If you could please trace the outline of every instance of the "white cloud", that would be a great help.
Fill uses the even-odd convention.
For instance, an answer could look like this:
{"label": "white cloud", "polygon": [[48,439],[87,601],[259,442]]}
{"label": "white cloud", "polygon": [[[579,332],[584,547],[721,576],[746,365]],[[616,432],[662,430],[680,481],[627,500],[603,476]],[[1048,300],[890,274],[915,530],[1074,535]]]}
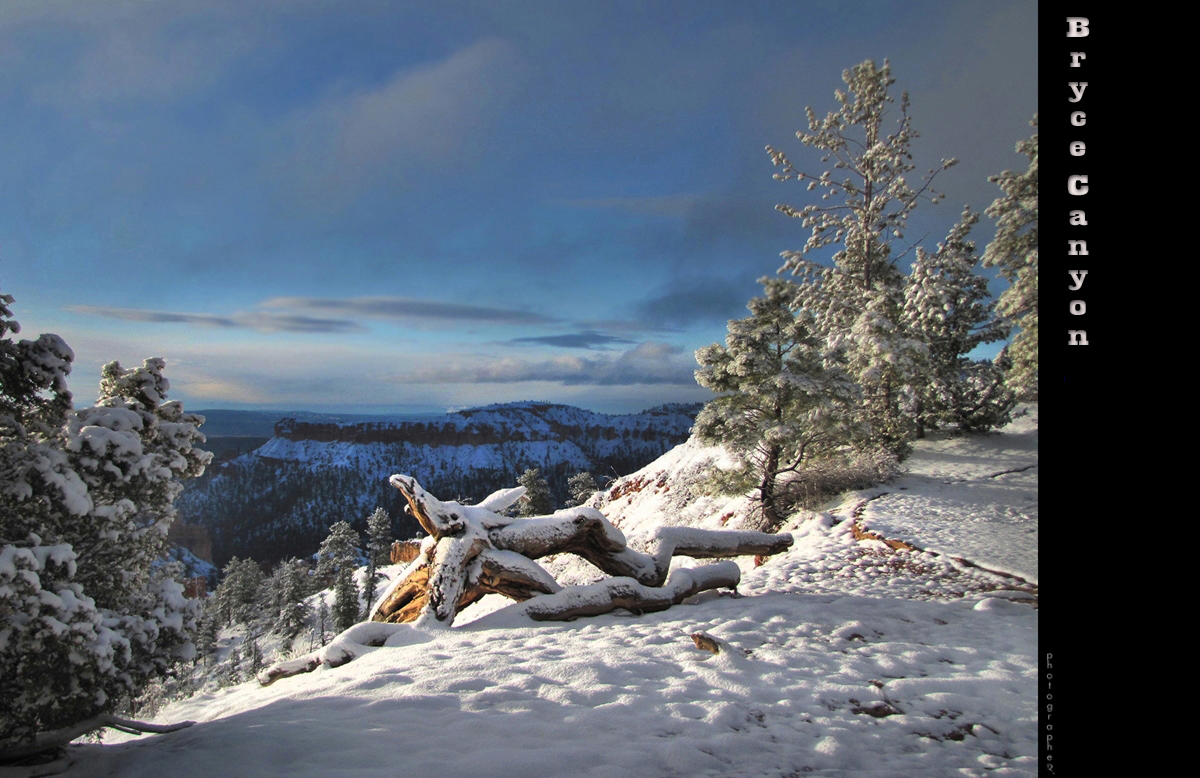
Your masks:
{"label": "white cloud", "polygon": [[536,382],[556,383],[564,386],[587,385],[611,386],[620,385],[657,384],[689,385],[694,383],[694,363],[691,353],[666,343],[644,342],[616,356],[602,355],[594,357],[563,355],[541,360],[507,357],[495,359],[440,359],[436,362],[417,366],[393,377],[396,383],[427,384],[457,383],[474,384],[502,384]]}

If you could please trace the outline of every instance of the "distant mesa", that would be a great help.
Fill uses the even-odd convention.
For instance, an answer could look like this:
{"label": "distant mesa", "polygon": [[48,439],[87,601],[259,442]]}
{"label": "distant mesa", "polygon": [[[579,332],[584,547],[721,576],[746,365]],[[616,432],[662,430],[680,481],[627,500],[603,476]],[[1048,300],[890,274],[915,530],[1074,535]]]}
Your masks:
{"label": "distant mesa", "polygon": [[388,444],[403,443],[432,446],[482,446],[518,442],[572,442],[585,448],[587,441],[613,441],[617,440],[666,441],[671,447],[685,440],[701,404],[663,405],[637,414],[619,415],[601,414],[569,406],[547,403],[513,403],[462,410],[423,420],[402,421],[386,420],[345,423],[309,421],[286,417],[275,424],[274,437],[292,441],[312,441],[321,443]]}

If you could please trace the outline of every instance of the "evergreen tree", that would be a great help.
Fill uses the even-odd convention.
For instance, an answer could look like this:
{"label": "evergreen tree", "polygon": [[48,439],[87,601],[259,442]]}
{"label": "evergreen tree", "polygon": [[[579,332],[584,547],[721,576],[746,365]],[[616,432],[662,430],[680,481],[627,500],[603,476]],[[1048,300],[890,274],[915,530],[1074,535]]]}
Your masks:
{"label": "evergreen tree", "polygon": [[263,587],[264,577],[261,569],[254,560],[233,557],[223,570],[223,577],[214,595],[217,613],[226,627],[235,623],[249,625],[256,621],[266,610],[260,599],[260,591]]}
{"label": "evergreen tree", "polygon": [[359,591],[355,581],[353,568],[341,568],[336,575],[334,586],[334,604],[332,614],[334,628],[336,632],[344,631],[360,621],[360,606]]}
{"label": "evergreen tree", "polygon": [[239,646],[235,644],[231,647],[226,659],[225,685],[234,685],[241,682],[241,666],[242,656]]}
{"label": "evergreen tree", "polygon": [[195,643],[198,658],[204,660],[206,666],[210,666],[217,649],[220,625],[215,606],[215,597],[208,597],[204,604],[202,614],[198,622]]}
{"label": "evergreen tree", "polygon": [[979,345],[1005,339],[1008,328],[1005,322],[996,318],[985,280],[974,272],[978,261],[974,242],[967,236],[980,217],[965,208],[962,218],[933,253],[918,247],[905,292],[905,325],[927,347],[928,379],[918,398],[917,418],[921,435],[925,429],[953,424],[966,431],[984,431],[1007,423],[1014,400],[1012,391],[1005,387],[1003,372],[993,362],[971,360],[967,355]]}
{"label": "evergreen tree", "polygon": [[280,563],[272,577],[278,581],[277,614],[271,628],[278,634],[289,640],[293,639],[301,633],[306,625],[307,610],[304,603],[306,584],[305,575],[297,560],[289,559]]}
{"label": "evergreen tree", "polygon": [[327,645],[327,631],[329,623],[330,613],[328,603],[323,592],[317,594],[317,603],[315,611],[316,632],[318,633],[321,647]]}
{"label": "evergreen tree", "polygon": [[[983,263],[985,267],[997,267],[1011,285],[1000,295],[996,311],[1021,328],[1005,352],[1012,363],[1007,382],[1025,397],[1036,397],[1038,389],[1038,136],[1036,131],[1030,139],[1019,142],[1015,150],[1029,158],[1029,165],[1024,173],[1006,171],[988,179],[998,185],[1003,192],[985,212],[997,222],[996,235],[984,252]],[[1030,125],[1037,127],[1036,113]]]}
{"label": "evergreen tree", "polygon": [[373,562],[376,567],[390,565],[390,548],[393,540],[390,515],[381,507],[377,507],[368,519],[367,525],[368,539],[368,561]]}
{"label": "evergreen tree", "polygon": [[568,503],[568,508],[584,504],[599,488],[594,478],[590,472],[584,471],[572,476],[568,481],[568,489],[570,497]]}
{"label": "evergreen tree", "polygon": [[855,429],[846,412],[856,398],[856,388],[840,369],[828,366],[822,352],[822,340],[814,334],[812,320],[807,312],[792,313],[791,304],[796,295],[795,283],[781,279],[763,278],[765,295],[749,302],[751,317],[730,321],[725,345],[715,344],[700,349],[695,355],[701,367],[695,374],[698,384],[724,394],[707,404],[696,419],[695,434],[705,442],[720,443],[739,459],[741,466],[731,487],[753,485],[761,505],[764,529],[774,529],[784,521],[791,502],[791,481],[814,462],[837,455],[854,439]]}
{"label": "evergreen tree", "polygon": [[334,589],[335,598],[332,615],[334,628],[339,632],[358,622],[360,613],[358,589],[354,579],[354,573],[358,565],[359,535],[347,521],[339,521],[332,526],[329,535],[318,552],[317,576],[322,581],[330,581]]}
{"label": "evergreen tree", "polygon": [[[894,81],[888,61],[880,69],[870,60],[843,72],[846,89],[834,92],[839,108],[821,119],[808,107],[809,132],[797,132],[798,140],[822,153],[821,162],[833,161],[833,170],[815,174],[799,171],[782,151],[766,147],[775,165],[783,169],[773,177],[806,183],[809,191],[824,189],[821,199],[830,203],[797,207],[778,205],[781,212],[799,219],[812,232],[803,250],[784,252],[784,269],[803,277],[792,305],[811,314],[817,334],[825,339],[862,391],[855,418],[869,425],[872,440],[903,456],[916,429],[908,409],[923,380],[922,344],[910,337],[903,327],[903,275],[896,264],[902,255],[893,251],[893,243],[902,240],[909,216],[922,198],[936,203],[941,196],[930,187],[937,173],[957,163],[946,159],[914,188],[908,181],[913,167],[910,147],[917,134],[911,125],[907,92],[901,94],[895,132],[889,133],[884,125],[894,99],[888,92]],[[832,255],[833,267],[817,266],[810,257],[819,251],[839,246]]]}
{"label": "evergreen tree", "polygon": [[527,469],[518,479],[518,484],[526,488],[524,499],[520,502],[518,512],[522,516],[541,516],[553,513],[554,507],[547,481],[541,477],[539,469]]}
{"label": "evergreen tree", "polygon": [[355,569],[358,562],[360,538],[359,534],[347,521],[339,521],[331,526],[329,534],[322,543],[317,555],[317,565],[315,574],[320,587],[331,587],[339,571],[344,568]]}
{"label": "evergreen tree", "polygon": [[247,645],[247,653],[251,663],[250,670],[251,675],[257,674],[263,667],[263,655],[259,643],[259,634],[253,630],[246,636],[245,641]]}
{"label": "evergreen tree", "polygon": [[44,334],[35,340],[14,341],[9,334],[20,332],[9,308],[14,298],[0,294],[0,615],[0,747],[26,742],[41,732],[72,726],[112,709],[123,699],[135,698],[148,682],[179,660],[192,658],[199,604],[184,598],[182,584],[172,578],[178,567],[161,563],[181,479],[198,475],[212,456],[196,447],[204,439],[196,427],[204,420],[165,398],[169,387],[160,358],[128,371],[115,362],[103,368],[100,397],[94,407],[74,410],[67,382],[74,354],[59,336]]}
{"label": "evergreen tree", "polygon": [[375,598],[377,583],[377,567],[390,564],[390,552],[392,540],[390,515],[381,507],[377,507],[368,519],[368,547],[367,552],[368,560],[364,590],[364,620],[368,617]]}

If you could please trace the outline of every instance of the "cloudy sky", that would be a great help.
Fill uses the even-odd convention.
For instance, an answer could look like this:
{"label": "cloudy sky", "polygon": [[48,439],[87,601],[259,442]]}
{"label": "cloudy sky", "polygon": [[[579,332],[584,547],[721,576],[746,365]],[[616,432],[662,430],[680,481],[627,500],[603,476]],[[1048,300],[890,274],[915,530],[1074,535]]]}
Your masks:
{"label": "cloudy sky", "polygon": [[[787,151],[800,168],[825,169],[795,138],[809,104],[821,115],[832,109],[843,70],[866,59],[890,60],[899,88],[911,94],[920,171],[949,156],[963,160],[938,178],[949,202],[920,209],[907,234],[938,240],[966,204],[982,211],[999,192],[986,176],[1026,164],[1013,150],[1037,108],[1037,2],[812,2],[801,0],[576,3],[493,0],[434,3],[330,0],[184,1],[4,0],[0,15],[0,292],[12,294],[24,337],[56,331],[74,348],[76,404],[91,402],[102,363],[165,356],[174,397],[194,409],[218,407],[358,411],[418,411],[519,399],[551,400],[617,412],[708,397],[693,381],[694,349],[720,339],[785,250],[802,248],[806,231],[773,206],[808,202],[802,185],[773,181],[767,143]],[[985,243],[995,227],[985,218],[974,236]]]}

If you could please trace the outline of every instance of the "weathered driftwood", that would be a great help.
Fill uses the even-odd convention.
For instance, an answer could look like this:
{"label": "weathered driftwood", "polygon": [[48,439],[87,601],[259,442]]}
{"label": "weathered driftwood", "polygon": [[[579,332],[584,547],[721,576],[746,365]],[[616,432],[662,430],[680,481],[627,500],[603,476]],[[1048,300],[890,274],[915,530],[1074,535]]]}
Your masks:
{"label": "weathered driftwood", "polygon": [[[672,557],[725,558],[743,555],[764,556],[781,552],[793,545],[791,535],[672,527],[659,528],[648,540],[649,554],[628,548],[624,534],[594,508],[578,507],[537,518],[512,518],[499,513],[522,497],[523,487],[496,492],[474,507],[437,500],[408,475],[393,475],[389,481],[403,494],[414,517],[430,536],[422,544],[420,553],[383,593],[371,613],[371,621],[425,629],[451,626],[457,613],[489,593],[497,593],[522,603],[518,610],[534,620],[567,620],[625,609],[635,612],[659,611],[702,591],[737,587],[741,570],[732,561],[670,572]],[[350,639],[355,627],[321,651],[265,670],[258,678],[264,684],[317,667],[347,661],[343,656],[384,644],[391,632],[374,629],[371,644]],[[535,559],[562,552],[579,555],[612,577],[593,585],[562,587]]]}

